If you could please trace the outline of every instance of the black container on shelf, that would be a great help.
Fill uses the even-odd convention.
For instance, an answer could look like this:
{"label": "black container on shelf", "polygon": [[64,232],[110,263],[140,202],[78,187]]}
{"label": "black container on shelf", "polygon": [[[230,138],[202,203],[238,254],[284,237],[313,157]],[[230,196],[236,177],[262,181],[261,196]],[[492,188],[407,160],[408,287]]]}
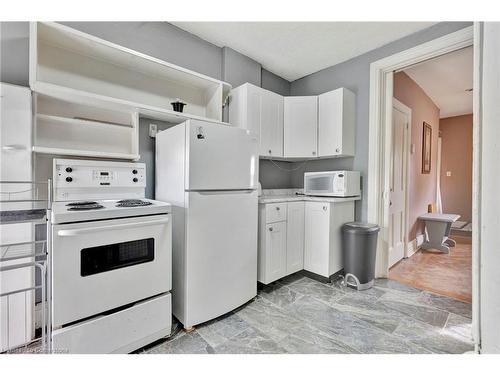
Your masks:
{"label": "black container on shelf", "polygon": [[171,102],[171,104],[173,108],[174,111],[183,113],[183,109],[186,104],[178,99],[174,102]]}

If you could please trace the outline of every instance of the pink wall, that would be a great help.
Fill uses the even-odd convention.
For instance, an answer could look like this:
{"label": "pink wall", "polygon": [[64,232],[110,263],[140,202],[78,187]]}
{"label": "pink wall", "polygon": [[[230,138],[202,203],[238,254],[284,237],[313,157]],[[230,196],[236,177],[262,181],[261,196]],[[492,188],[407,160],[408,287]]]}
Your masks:
{"label": "pink wall", "polygon": [[[443,212],[448,213],[452,213],[462,215],[460,220],[470,222],[472,214],[472,151],[473,123],[472,114],[468,115],[458,116],[441,119],[439,128],[441,133],[442,141],[441,176],[441,189]],[[446,176],[447,171],[451,171],[451,176]]]}
{"label": "pink wall", "polygon": [[[409,240],[415,239],[417,234],[423,233],[423,224],[418,220],[418,216],[427,212],[427,208],[428,204],[435,203],[436,199],[437,171],[437,146],[439,126],[439,109],[425,93],[408,75],[403,72],[394,74],[394,97],[407,106],[412,109],[411,144],[415,146],[415,152],[410,155],[409,186],[409,194],[410,198],[409,207]],[[430,174],[422,174],[422,151],[423,123],[424,121],[432,126],[431,170]]]}

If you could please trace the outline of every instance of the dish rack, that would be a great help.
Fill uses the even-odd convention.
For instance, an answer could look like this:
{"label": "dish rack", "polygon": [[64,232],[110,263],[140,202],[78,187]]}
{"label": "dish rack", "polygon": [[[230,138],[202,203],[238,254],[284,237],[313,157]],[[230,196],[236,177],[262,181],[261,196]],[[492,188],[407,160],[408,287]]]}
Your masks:
{"label": "dish rack", "polygon": [[[10,242],[5,244],[0,240],[0,333],[0,352],[51,353],[51,306],[50,267],[51,231],[52,181],[49,179],[43,182],[29,181],[0,181],[0,223],[3,234],[9,234],[3,230],[13,224],[31,224],[31,241]],[[16,310],[20,295],[24,295],[25,311],[23,336],[27,340],[23,343],[12,343],[11,335],[13,330],[11,324],[13,320],[19,321],[19,316],[11,316]],[[34,331],[35,311],[35,301],[37,290],[41,295],[40,305],[41,309],[40,327],[32,338],[31,332],[28,339],[26,333]],[[7,280],[18,281],[12,277],[13,272],[32,272],[32,282],[16,286],[17,282],[11,282],[9,286]],[[38,224],[46,224],[46,239],[37,239],[36,233]],[[46,197],[40,198],[44,190],[46,190]],[[29,320],[34,327],[27,327]],[[37,281],[37,269],[40,276]],[[4,287],[1,286],[4,279]]]}

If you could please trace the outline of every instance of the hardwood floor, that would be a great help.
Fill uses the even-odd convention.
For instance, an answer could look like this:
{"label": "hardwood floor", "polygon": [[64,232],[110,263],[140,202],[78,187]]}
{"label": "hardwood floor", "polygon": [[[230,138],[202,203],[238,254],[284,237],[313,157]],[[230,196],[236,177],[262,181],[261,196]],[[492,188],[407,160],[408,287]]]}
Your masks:
{"label": "hardwood floor", "polygon": [[419,251],[409,258],[404,259],[391,268],[389,272],[389,278],[414,287],[443,295],[466,302],[471,303],[472,283],[472,248],[471,244],[465,243],[457,243],[456,247],[452,249],[451,254],[444,254],[436,252],[424,251]]}

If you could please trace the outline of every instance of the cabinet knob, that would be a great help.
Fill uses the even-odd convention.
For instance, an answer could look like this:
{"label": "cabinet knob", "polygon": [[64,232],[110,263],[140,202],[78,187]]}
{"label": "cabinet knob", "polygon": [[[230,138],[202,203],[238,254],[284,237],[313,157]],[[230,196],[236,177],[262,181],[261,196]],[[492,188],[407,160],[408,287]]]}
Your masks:
{"label": "cabinet knob", "polygon": [[313,150],[312,155],[316,155],[316,151],[314,151]]}
{"label": "cabinet knob", "polygon": [[269,154],[272,154],[272,150],[270,148],[268,151]]}
{"label": "cabinet knob", "polygon": [[327,211],[327,206],[323,206],[323,210],[326,211]]}
{"label": "cabinet knob", "polygon": [[271,228],[270,226],[269,231],[271,231],[272,233],[273,229],[272,226]]}
{"label": "cabinet knob", "polygon": [[340,153],[341,149],[339,148],[337,148],[335,149],[336,153]]}
{"label": "cabinet knob", "polygon": [[280,209],[280,207],[276,207],[276,210],[279,211]]}

